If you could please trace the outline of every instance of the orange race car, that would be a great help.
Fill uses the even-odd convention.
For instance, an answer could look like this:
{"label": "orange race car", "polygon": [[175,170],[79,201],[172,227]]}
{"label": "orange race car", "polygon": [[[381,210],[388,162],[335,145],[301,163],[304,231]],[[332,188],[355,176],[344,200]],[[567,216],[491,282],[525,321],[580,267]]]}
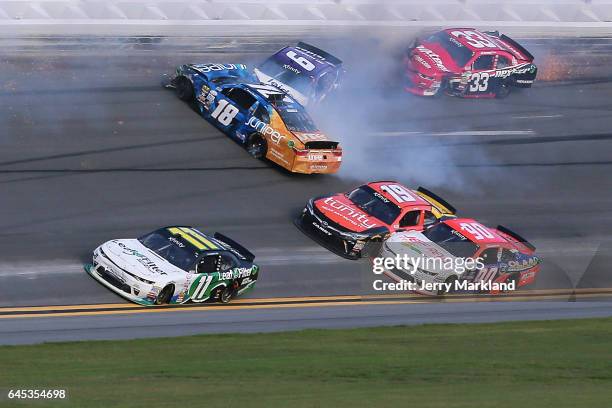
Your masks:
{"label": "orange race car", "polygon": [[175,89],[179,98],[194,104],[203,117],[233,139],[242,144],[251,156],[261,159],[266,158],[292,172],[309,174],[316,173],[336,173],[342,163],[342,150],[338,142],[329,140],[316,126],[304,108],[283,91],[273,86],[259,83],[256,77],[242,64],[194,64],[178,66],[176,75],[166,86]]}

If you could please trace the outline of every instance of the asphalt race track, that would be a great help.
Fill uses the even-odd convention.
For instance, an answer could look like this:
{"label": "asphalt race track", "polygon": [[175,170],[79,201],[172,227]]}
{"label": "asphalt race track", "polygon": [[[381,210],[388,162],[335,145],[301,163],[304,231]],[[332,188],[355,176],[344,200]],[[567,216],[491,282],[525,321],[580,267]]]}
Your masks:
{"label": "asphalt race track", "polygon": [[[331,176],[294,176],[273,165],[251,159],[244,150],[207,123],[158,83],[161,75],[186,62],[258,62],[294,38],[257,38],[32,38],[0,39],[0,343],[96,338],[117,338],[187,334],[216,331],[250,331],[406,323],[479,321],[612,315],[607,288],[611,288],[612,162],[612,77],[606,70],[612,42],[606,39],[524,40],[525,46],[544,59],[540,74],[548,80],[504,100],[420,99],[403,94],[393,80],[395,44],[367,38],[318,37],[304,38],[344,58],[349,72],[343,89],[312,114],[322,130],[343,143],[345,161],[341,173]],[[246,301],[282,298],[356,296],[371,294],[371,273],[368,263],[347,261],[316,245],[293,226],[292,219],[310,197],[347,189],[366,181],[392,178],[411,186],[424,185],[450,201],[463,214],[491,225],[504,224],[534,242],[545,264],[533,291],[543,290],[543,296],[504,302],[453,302],[422,299],[388,304],[332,305],[306,308],[302,305],[230,310],[171,311],[130,315],[114,310],[99,316],[23,316],[19,310],[29,306],[97,305],[126,303],[85,274],[82,267],[98,244],[113,238],[134,237],[163,225],[187,224],[229,235],[254,252],[263,271],[256,289]],[[603,289],[599,294],[583,296],[574,289]],[[551,56],[563,56],[561,67]]]}

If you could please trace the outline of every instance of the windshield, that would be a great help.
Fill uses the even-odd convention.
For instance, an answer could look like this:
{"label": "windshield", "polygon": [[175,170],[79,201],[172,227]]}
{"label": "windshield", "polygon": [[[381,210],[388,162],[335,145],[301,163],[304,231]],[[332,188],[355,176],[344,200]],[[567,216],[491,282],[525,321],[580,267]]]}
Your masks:
{"label": "windshield", "polygon": [[384,201],[378,193],[368,186],[361,186],[348,194],[348,199],[366,213],[382,221],[387,224],[391,224],[396,220],[400,213],[400,208],[389,201]]}
{"label": "windshield", "polygon": [[138,239],[144,246],[153,251],[166,260],[175,266],[185,271],[192,270],[199,253],[195,249],[191,249],[187,243],[183,243],[179,238],[160,231],[156,231],[138,238]]}
{"label": "windshield", "polygon": [[293,104],[294,107],[284,106],[282,101],[279,103],[274,103],[274,105],[286,126],[291,132],[317,132],[318,130],[313,121],[307,113],[297,105]]}
{"label": "windshield", "polygon": [[436,243],[454,256],[463,258],[472,257],[476,252],[479,246],[467,239],[467,238],[444,223],[439,223],[422,233],[431,241]]}
{"label": "windshield", "polygon": [[438,44],[442,46],[449,54],[456,64],[456,65],[463,68],[472,57],[473,53],[471,50],[464,46],[455,39],[445,32],[440,32],[428,38],[427,42],[433,42]]}
{"label": "windshield", "polygon": [[279,82],[287,85],[304,95],[308,96],[314,83],[314,78],[311,76],[297,73],[287,68],[289,66],[271,58],[262,64],[259,68],[263,73],[275,79]]}

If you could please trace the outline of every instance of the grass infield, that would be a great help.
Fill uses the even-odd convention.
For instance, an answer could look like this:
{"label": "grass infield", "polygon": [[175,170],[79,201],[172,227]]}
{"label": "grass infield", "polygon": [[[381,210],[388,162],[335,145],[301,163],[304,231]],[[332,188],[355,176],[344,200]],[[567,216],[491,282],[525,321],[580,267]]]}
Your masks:
{"label": "grass infield", "polygon": [[[342,330],[310,330],[286,333],[207,335],[189,337],[122,341],[100,341],[0,347],[0,406],[74,407],[149,407],[153,406],[232,407],[393,407],[406,406],[455,408],[494,407],[573,407],[612,407],[612,319],[589,319],[488,324],[433,325]],[[39,389],[62,388],[67,390],[69,400],[17,402],[6,398],[9,389]]]}

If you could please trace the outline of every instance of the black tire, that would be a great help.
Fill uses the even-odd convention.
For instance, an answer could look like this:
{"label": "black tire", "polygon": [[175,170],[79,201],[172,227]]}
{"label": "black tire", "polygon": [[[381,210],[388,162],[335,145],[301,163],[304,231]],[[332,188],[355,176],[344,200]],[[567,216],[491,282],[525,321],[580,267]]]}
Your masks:
{"label": "black tire", "polygon": [[174,285],[168,285],[161,290],[156,298],[155,303],[157,305],[162,305],[169,304],[171,298],[174,293]]}
{"label": "black tire", "polygon": [[264,137],[258,134],[252,134],[248,139],[246,143],[246,149],[249,154],[254,158],[262,160],[266,157],[267,153],[267,143]]}
{"label": "black tire", "polygon": [[510,81],[504,81],[502,82],[501,82],[497,89],[495,93],[496,98],[499,99],[503,99],[509,96],[511,92],[512,86]]}
{"label": "black tire", "polygon": [[221,292],[219,296],[219,302],[222,303],[226,304],[230,302],[230,300],[234,297],[235,293],[233,286],[226,286]]}
{"label": "black tire", "polygon": [[191,102],[195,99],[193,86],[191,82],[185,77],[182,76],[175,79],[175,88],[177,96],[180,99],[187,102]]}
{"label": "black tire", "polygon": [[520,274],[516,273],[515,273],[508,278],[507,283],[510,284],[513,280],[515,283],[515,290],[519,288],[518,287],[520,279]]}
{"label": "black tire", "polygon": [[452,285],[450,290],[448,291],[442,289],[438,290],[438,296],[442,296],[453,293],[455,292],[454,287],[457,280],[457,277],[455,276],[451,276],[447,278],[444,283],[451,283]]}

